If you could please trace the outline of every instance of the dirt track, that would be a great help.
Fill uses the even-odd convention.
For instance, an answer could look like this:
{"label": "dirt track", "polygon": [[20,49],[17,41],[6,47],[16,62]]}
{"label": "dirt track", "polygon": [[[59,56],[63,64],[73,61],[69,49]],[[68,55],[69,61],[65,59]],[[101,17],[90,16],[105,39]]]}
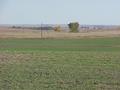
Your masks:
{"label": "dirt track", "polygon": [[[95,37],[116,37],[120,36],[120,30],[103,30],[105,31],[101,30],[99,30],[97,31],[84,32],[76,33],[62,32],[47,31],[44,31],[43,34],[43,38],[77,38],[88,37],[92,37],[90,38]],[[41,38],[41,31],[37,30],[20,29],[16,29],[4,28],[0,28],[0,38]]]}

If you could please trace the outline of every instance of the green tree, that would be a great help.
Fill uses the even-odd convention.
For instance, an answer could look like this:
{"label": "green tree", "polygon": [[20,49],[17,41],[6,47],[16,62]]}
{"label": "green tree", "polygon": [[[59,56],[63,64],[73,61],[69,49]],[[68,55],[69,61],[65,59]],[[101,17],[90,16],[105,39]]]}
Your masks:
{"label": "green tree", "polygon": [[72,22],[68,24],[70,31],[71,32],[78,32],[79,30],[78,31],[79,27],[79,23],[77,22]]}

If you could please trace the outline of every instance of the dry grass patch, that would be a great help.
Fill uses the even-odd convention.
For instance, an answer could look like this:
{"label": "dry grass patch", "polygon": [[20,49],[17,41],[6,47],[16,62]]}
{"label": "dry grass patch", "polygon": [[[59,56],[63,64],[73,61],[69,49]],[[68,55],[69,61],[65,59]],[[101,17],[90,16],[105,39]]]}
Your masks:
{"label": "dry grass patch", "polygon": [[[85,32],[87,31],[82,31],[79,33],[75,33],[63,32],[59,32],[49,31],[45,30],[44,32],[43,30],[43,38],[75,38],[90,37],[116,37],[120,36],[120,30],[105,30],[91,31]],[[0,38],[41,38],[41,32],[40,30],[36,30],[22,29],[18,29],[4,28],[0,28]]]}

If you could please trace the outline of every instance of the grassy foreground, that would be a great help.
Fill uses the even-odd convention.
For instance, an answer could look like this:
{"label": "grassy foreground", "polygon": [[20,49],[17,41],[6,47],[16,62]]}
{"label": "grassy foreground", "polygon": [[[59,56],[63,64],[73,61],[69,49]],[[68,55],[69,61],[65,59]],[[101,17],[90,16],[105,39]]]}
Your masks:
{"label": "grassy foreground", "polygon": [[119,90],[120,88],[120,38],[107,38],[89,39],[85,38],[87,39],[48,39],[44,40],[36,39],[0,39],[0,90]]}

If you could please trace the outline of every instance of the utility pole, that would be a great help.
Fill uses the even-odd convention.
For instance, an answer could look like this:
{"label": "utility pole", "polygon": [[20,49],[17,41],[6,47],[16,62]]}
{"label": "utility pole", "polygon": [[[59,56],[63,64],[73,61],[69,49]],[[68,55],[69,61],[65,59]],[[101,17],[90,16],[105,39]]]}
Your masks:
{"label": "utility pole", "polygon": [[42,22],[40,27],[41,31],[41,40],[43,38],[43,34],[42,27]]}

